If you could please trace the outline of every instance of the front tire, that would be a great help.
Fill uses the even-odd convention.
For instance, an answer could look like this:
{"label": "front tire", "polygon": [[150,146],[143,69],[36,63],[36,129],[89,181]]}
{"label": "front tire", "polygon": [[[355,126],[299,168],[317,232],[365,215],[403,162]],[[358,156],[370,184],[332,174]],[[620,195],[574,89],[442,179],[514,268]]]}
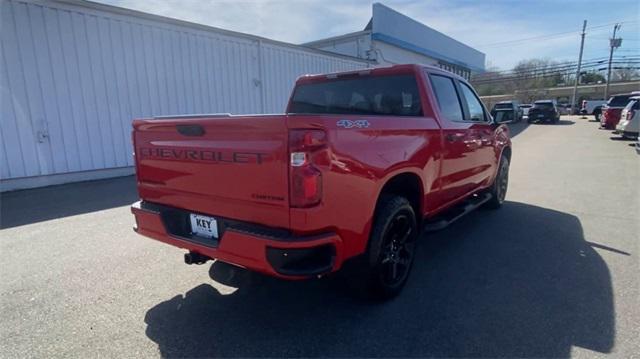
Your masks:
{"label": "front tire", "polygon": [[393,298],[399,294],[407,281],[414,259],[419,231],[414,210],[406,198],[398,196],[384,196],[376,211],[367,251],[356,263],[351,279],[357,288],[361,290],[369,298],[383,300]]}
{"label": "front tire", "polygon": [[491,194],[491,199],[485,203],[485,207],[491,209],[497,209],[501,207],[505,200],[508,186],[509,159],[502,154],[498,169],[498,172],[491,187],[488,192]]}

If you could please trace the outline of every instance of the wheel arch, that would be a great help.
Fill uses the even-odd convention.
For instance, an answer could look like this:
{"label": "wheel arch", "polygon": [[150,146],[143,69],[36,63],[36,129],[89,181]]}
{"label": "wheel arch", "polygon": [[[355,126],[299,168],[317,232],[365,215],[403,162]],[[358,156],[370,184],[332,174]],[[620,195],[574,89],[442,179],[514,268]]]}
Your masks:
{"label": "wheel arch", "polygon": [[424,190],[423,182],[419,175],[411,171],[407,171],[394,174],[389,177],[380,188],[376,201],[376,212],[382,200],[386,195],[398,195],[406,198],[410,203],[416,215],[416,219],[419,223],[422,217]]}

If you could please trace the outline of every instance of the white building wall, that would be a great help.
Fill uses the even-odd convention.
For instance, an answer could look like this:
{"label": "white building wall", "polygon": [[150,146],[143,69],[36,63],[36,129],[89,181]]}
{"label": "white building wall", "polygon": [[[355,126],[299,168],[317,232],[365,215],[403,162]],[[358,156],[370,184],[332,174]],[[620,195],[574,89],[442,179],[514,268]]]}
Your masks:
{"label": "white building wall", "polygon": [[143,17],[110,11],[108,6],[84,6],[61,2],[33,0],[0,0],[0,102],[0,191],[64,182],[70,179],[92,178],[92,175],[78,176],[79,171],[91,171],[106,176],[123,173],[122,169],[133,165],[129,123],[133,118],[172,114],[228,112],[238,114],[283,112],[295,78],[302,74],[357,69],[369,66],[366,62],[260,38],[151,16]]}
{"label": "white building wall", "polygon": [[306,44],[308,46],[330,52],[364,59],[368,57],[368,52],[371,48],[371,33],[367,31],[363,31],[363,32],[347,36]]}
{"label": "white building wall", "polygon": [[388,66],[396,64],[405,64],[409,63],[416,64],[438,66],[438,60],[412,51],[407,50],[379,41],[373,40],[373,50],[376,54],[377,61],[382,66]]}

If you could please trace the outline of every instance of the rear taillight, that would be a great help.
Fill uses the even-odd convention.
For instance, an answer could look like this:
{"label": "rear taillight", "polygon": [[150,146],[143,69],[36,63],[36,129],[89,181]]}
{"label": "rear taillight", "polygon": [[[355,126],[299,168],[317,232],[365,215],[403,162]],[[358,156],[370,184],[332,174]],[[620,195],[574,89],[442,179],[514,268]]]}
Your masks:
{"label": "rear taillight", "polygon": [[321,130],[312,129],[308,130],[290,130],[289,135],[290,173],[290,207],[302,208],[311,207],[319,204],[322,199],[322,174],[317,166],[327,163],[327,156],[326,133]]}
{"label": "rear taillight", "polygon": [[635,112],[634,110],[630,110],[627,112],[626,119],[627,121],[631,121],[632,117],[633,118]]}

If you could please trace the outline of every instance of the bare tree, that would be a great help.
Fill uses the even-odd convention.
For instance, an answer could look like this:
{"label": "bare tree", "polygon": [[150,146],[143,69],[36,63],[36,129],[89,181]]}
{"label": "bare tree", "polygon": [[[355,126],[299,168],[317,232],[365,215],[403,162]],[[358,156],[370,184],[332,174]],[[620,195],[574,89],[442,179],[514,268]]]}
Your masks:
{"label": "bare tree", "polygon": [[614,67],[612,73],[612,81],[628,81],[635,80],[640,78],[640,74],[639,67],[637,62],[627,62]]}

